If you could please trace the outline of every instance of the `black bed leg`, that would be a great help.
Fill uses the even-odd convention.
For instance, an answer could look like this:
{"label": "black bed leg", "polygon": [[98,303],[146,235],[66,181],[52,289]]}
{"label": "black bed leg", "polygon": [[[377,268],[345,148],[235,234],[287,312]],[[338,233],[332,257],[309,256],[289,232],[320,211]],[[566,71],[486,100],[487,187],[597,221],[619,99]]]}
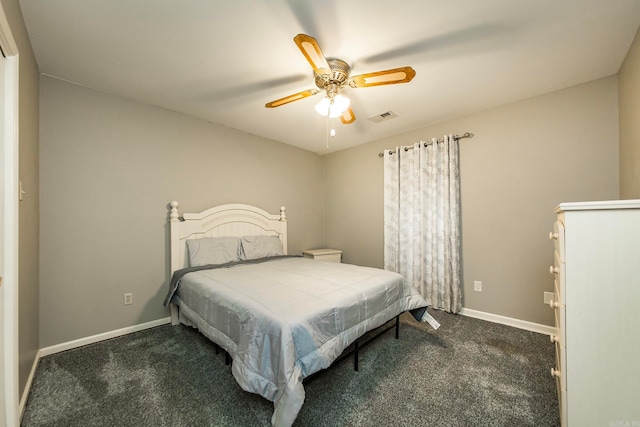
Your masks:
{"label": "black bed leg", "polygon": [[359,348],[358,341],[355,342],[354,353],[354,370],[357,371],[358,371],[358,366]]}
{"label": "black bed leg", "polygon": [[219,347],[218,345],[214,343],[215,353],[216,355],[219,354]]}
{"label": "black bed leg", "polygon": [[399,339],[399,316],[400,315],[396,316],[395,333],[395,338],[398,339]]}
{"label": "black bed leg", "polygon": [[228,352],[225,352],[225,365],[229,365],[231,361],[231,360],[230,356]]}

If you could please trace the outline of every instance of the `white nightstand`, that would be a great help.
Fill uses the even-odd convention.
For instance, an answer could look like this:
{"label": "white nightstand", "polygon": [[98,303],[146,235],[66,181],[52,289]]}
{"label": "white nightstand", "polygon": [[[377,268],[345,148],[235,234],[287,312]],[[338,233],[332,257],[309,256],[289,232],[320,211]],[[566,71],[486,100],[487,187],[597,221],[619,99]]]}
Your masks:
{"label": "white nightstand", "polygon": [[341,263],[341,256],[342,252],[341,250],[331,249],[326,248],[324,249],[318,249],[304,250],[302,255],[306,258],[328,262]]}

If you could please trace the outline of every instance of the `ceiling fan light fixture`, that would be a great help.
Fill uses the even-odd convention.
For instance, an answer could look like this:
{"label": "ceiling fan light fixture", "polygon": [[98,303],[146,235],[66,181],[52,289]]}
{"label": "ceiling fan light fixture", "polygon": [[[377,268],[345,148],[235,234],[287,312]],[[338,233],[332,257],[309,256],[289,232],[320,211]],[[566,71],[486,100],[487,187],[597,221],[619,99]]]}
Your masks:
{"label": "ceiling fan light fixture", "polygon": [[334,118],[339,117],[349,108],[350,102],[349,98],[345,96],[339,94],[331,98],[328,96],[323,98],[315,107],[316,111],[323,116],[329,116],[330,118]]}
{"label": "ceiling fan light fixture", "polygon": [[[315,38],[305,34],[299,34],[294,37],[294,41],[312,68],[317,89],[309,89],[265,104],[265,108],[275,108],[322,92],[326,95],[315,107],[316,111],[324,117],[333,118],[340,117],[340,122],[346,125],[353,123],[356,119],[348,98],[339,94],[339,90],[345,87],[356,88],[362,88],[383,85],[389,85],[409,82],[415,77],[416,73],[412,67],[407,66],[351,76],[351,66],[343,60],[336,58],[326,58]],[[327,123],[332,121],[327,119]]]}

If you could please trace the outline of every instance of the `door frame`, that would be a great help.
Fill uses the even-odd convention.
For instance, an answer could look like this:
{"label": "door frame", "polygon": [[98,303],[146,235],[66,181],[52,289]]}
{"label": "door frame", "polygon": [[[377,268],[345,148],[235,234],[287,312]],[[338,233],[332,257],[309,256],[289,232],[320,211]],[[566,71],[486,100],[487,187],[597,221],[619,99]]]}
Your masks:
{"label": "door frame", "polygon": [[0,46],[5,57],[4,98],[4,128],[0,139],[3,156],[3,197],[1,202],[4,206],[2,246],[3,266],[3,280],[2,287],[4,308],[2,321],[3,337],[0,349],[3,353],[4,384],[0,384],[0,396],[4,401],[5,419],[0,421],[7,426],[20,425],[19,408],[19,375],[18,354],[19,350],[18,331],[18,278],[19,206],[19,143],[18,134],[19,60],[18,49],[12,34],[4,9],[0,2]]}

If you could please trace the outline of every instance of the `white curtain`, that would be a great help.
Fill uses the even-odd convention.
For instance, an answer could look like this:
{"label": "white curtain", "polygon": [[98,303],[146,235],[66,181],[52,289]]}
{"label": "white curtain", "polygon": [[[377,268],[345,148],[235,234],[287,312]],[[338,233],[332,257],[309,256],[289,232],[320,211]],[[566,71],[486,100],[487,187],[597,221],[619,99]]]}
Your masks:
{"label": "white curtain", "polygon": [[384,155],[384,268],[398,272],[422,294],[431,307],[458,314],[462,305],[462,295],[460,279],[460,194],[458,140],[451,135],[445,135],[441,142],[434,139],[429,143],[421,141],[409,147],[397,147],[395,151],[385,150]]}

